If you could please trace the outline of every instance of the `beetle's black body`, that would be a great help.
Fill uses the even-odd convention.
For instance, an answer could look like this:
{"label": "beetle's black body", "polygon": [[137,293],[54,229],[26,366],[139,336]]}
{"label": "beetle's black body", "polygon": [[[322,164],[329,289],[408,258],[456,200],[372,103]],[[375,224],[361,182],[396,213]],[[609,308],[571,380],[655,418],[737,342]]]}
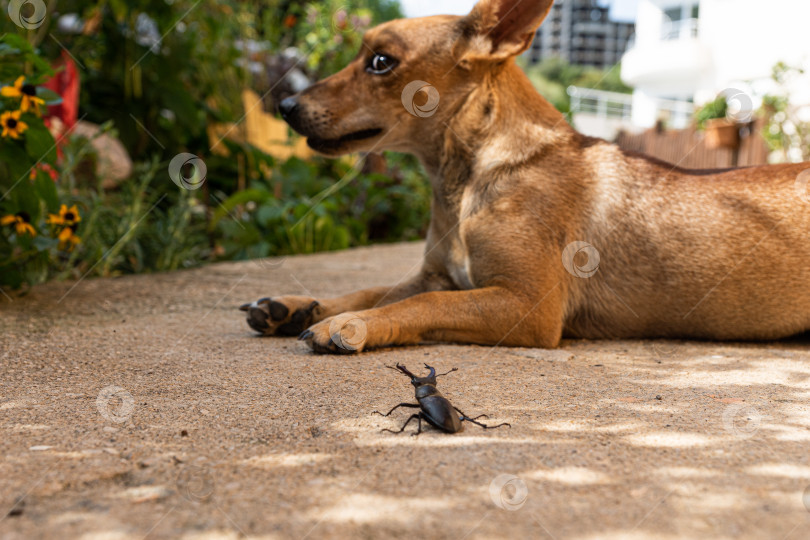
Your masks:
{"label": "beetle's black body", "polygon": [[460,418],[457,412],[449,401],[438,391],[436,387],[427,384],[416,388],[415,394],[424,417],[424,419],[434,426],[449,433],[455,433],[463,430],[463,426]]}
{"label": "beetle's black body", "polygon": [[421,409],[419,413],[412,414],[399,431],[385,429],[381,430],[400,434],[415,417],[418,421],[418,430],[412,435],[419,435],[422,431],[421,423],[423,419],[435,427],[448,433],[456,433],[463,430],[463,421],[468,421],[487,429],[492,429],[506,425],[512,427],[507,423],[503,423],[496,426],[488,426],[475,420],[487,415],[481,415],[475,418],[470,418],[449,402],[440,392],[437,388],[437,377],[445,375],[458,369],[454,368],[448,372],[437,376],[434,368],[425,364],[425,367],[431,371],[427,377],[418,377],[413,374],[404,366],[399,364],[389,368],[398,370],[411,378],[411,382],[415,388],[415,394],[418,404],[406,403],[401,403],[392,408],[387,414],[383,414],[378,411],[374,413],[387,417],[395,410],[401,407]]}

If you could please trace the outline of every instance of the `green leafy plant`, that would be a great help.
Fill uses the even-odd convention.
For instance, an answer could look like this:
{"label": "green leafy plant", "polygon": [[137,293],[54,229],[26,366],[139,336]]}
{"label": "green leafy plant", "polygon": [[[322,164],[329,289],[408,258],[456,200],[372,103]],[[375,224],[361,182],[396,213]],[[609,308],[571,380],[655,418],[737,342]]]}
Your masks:
{"label": "green leafy plant", "polygon": [[706,104],[695,111],[695,116],[694,116],[698,129],[703,130],[706,128],[706,124],[711,120],[717,119],[726,118],[728,109],[728,105],[726,97],[721,95],[713,101]]}
{"label": "green leafy plant", "polygon": [[389,154],[388,159],[392,169],[390,174],[369,174],[358,172],[349,161],[314,160],[307,162],[294,158],[275,166],[267,178],[253,182],[249,188],[228,198],[213,216],[212,225],[221,231],[224,257],[228,259],[245,259],[277,255],[343,249],[376,241],[407,240],[419,238],[427,227],[430,205],[430,191],[414,159],[409,156]]}
{"label": "green leafy plant", "polygon": [[0,136],[0,270],[0,285],[18,286],[27,281],[36,281],[46,275],[50,259],[72,246],[77,222],[66,223],[50,217],[60,215],[60,202],[55,183],[59,174],[55,168],[57,153],[54,139],[41,119],[41,110],[45,105],[58,103],[59,97],[39,86],[53,71],[22,36],[7,33],[0,38],[0,122],[2,129]]}
{"label": "green leafy plant", "polygon": [[148,161],[155,155],[167,160],[182,150],[201,155],[210,149],[206,129],[211,123],[237,120],[241,116],[240,93],[248,80],[238,61],[242,54],[235,45],[241,36],[240,25],[245,12],[239,2],[182,0],[167,2],[163,0],[94,0],[66,0],[58,2],[59,14],[74,13],[81,22],[80,30],[63,31],[51,18],[43,27],[56,38],[43,41],[41,46],[45,57],[55,61],[61,57],[64,46],[81,67],[80,109],[85,120],[98,124],[112,121],[122,142],[134,161]]}
{"label": "green leafy plant", "polygon": [[80,208],[85,208],[85,223],[81,249],[74,252],[61,277],[78,277],[84,275],[110,276],[122,274],[173,270],[196,266],[209,259],[211,250],[206,232],[205,210],[198,203],[192,192],[178,188],[166,176],[166,162],[153,161],[138,165],[135,173],[137,180],[123,184],[121,191],[106,193],[99,190],[88,190],[76,201]]}
{"label": "green leafy plant", "polygon": [[592,89],[621,93],[631,93],[632,89],[623,83],[620,76],[621,72],[621,66],[617,65],[604,70],[570,64],[564,59],[557,57],[550,57],[535,65],[530,65],[523,57],[519,61],[521,66],[539,93],[543,96],[562,113],[570,113],[571,100],[567,92],[568,86],[577,86]]}
{"label": "green leafy plant", "polygon": [[790,89],[797,77],[804,75],[804,70],[780,62],[773,67],[772,78],[776,85],[776,92],[763,98],[763,109],[768,121],[764,129],[763,134],[771,149],[780,153],[782,161],[810,161],[810,122],[803,120],[799,107],[795,105]]}
{"label": "green leafy plant", "polygon": [[[294,0],[266,0],[258,3],[262,6],[260,17],[253,26],[253,32],[244,36],[259,40],[265,40],[273,45],[273,50],[280,51],[288,47],[297,47],[306,58],[306,65],[317,79],[340,70],[354,58],[361,46],[362,33],[371,26],[403,16],[397,0],[328,0],[317,2]],[[257,13],[256,4],[248,7]]]}
{"label": "green leafy plant", "polygon": [[[226,154],[210,150],[209,124],[242,121],[240,92],[251,87],[252,74],[246,68],[254,59],[245,45],[249,38],[271,44],[275,51],[293,46],[306,56],[310,75],[325,76],[346,65],[361,47],[360,36],[367,26],[402,15],[394,0],[330,0],[321,4],[292,0],[231,1],[159,0],[66,0],[48,3],[47,17],[38,29],[24,30],[1,18],[0,85],[9,89],[0,99],[0,114],[21,112],[0,141],[0,286],[20,287],[53,278],[77,278],[171,270],[196,266],[205,262],[338,249],[375,242],[416,239],[424,234],[428,221],[431,192],[415,158],[389,154],[389,169],[383,174],[358,172],[350,160],[277,160],[244,142],[222,141]],[[68,134],[56,142],[36,110],[21,111],[22,87],[34,86],[40,107],[58,102],[59,97],[41,87],[67,54],[77,62],[81,79],[80,118],[101,128],[91,139]],[[99,137],[119,137],[135,164],[132,177],[116,184],[97,176]],[[208,173],[202,188],[193,192],[176,186],[167,175],[168,162],[180,152],[196,153],[206,164]],[[71,28],[56,23],[65,14],[75,14]]]}

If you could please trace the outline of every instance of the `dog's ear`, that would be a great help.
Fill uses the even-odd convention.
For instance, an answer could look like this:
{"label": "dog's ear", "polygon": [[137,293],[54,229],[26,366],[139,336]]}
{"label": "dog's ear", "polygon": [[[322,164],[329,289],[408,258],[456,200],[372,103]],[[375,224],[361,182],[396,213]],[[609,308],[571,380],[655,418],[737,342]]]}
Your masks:
{"label": "dog's ear", "polygon": [[536,30],[547,16],[555,0],[480,0],[469,14],[461,20],[466,46],[462,57],[469,59],[485,59],[502,60],[522,53],[531,45]]}

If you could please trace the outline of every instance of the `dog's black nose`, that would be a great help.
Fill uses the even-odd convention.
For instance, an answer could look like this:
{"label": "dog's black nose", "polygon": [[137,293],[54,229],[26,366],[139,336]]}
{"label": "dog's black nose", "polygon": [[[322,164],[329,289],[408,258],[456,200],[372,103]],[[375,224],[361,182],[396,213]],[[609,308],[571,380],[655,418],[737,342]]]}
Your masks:
{"label": "dog's black nose", "polygon": [[279,105],[279,110],[283,119],[286,121],[290,120],[297,109],[299,104],[296,96],[291,96],[281,101]]}

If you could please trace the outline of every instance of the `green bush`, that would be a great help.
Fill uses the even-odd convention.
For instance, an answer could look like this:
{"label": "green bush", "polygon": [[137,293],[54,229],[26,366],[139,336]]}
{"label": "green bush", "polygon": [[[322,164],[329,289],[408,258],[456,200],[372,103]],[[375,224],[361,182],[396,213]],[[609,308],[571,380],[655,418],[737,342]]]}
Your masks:
{"label": "green bush", "polygon": [[47,275],[50,262],[58,259],[76,244],[77,218],[66,222],[64,215],[67,209],[60,213],[60,198],[57,192],[54,175],[57,155],[55,141],[41,119],[41,110],[46,104],[58,102],[58,96],[38,86],[52,73],[49,65],[40,58],[26,40],[15,34],[7,34],[0,37],[0,121],[2,128],[0,139],[0,250],[0,284],[17,287],[34,276],[34,281]]}
{"label": "green bush", "polygon": [[242,53],[234,45],[241,36],[240,24],[244,11],[239,2],[183,0],[168,2],[164,0],[96,0],[65,0],[58,3],[58,14],[77,13],[85,23],[81,33],[60,32],[54,20],[49,20],[44,27],[58,39],[44,39],[41,44],[42,55],[55,62],[66,48],[79,64],[82,83],[80,109],[85,120],[99,124],[112,121],[122,142],[134,161],[150,161],[154,155],[167,160],[181,151],[202,154],[210,150],[206,128],[211,123],[237,120],[241,115],[240,92],[247,82],[247,76],[237,63]]}
{"label": "green bush", "polygon": [[[415,158],[389,154],[390,169],[384,174],[358,173],[347,160],[277,160],[248,145],[223,140],[228,155],[213,154],[206,129],[210,124],[242,121],[240,92],[252,83],[239,42],[249,38],[271,43],[278,51],[294,45],[307,56],[310,72],[320,78],[348,64],[360,48],[361,33],[366,27],[400,15],[398,3],[392,0],[333,0],[314,4],[292,0],[237,1],[153,0],[66,0],[49,3],[48,17],[39,29],[25,30],[0,17],[0,83],[8,95],[0,96],[0,114],[21,114],[8,127],[0,142],[0,286],[20,287],[54,278],[78,278],[187,268],[207,262],[339,249],[376,242],[417,239],[424,234],[429,218],[430,189]],[[20,84],[33,85],[43,102],[55,103],[60,97],[41,88],[66,49],[77,62],[81,79],[80,118],[101,125],[101,133],[119,137],[136,163],[132,176],[111,189],[96,173],[97,154],[91,141],[71,135],[56,142],[35,110],[21,111]],[[167,173],[168,162],[181,151],[198,155],[208,167],[203,188],[192,192],[174,185]],[[66,13],[77,13],[82,22],[80,29],[63,33],[55,21]]]}
{"label": "green bush", "polygon": [[695,112],[695,119],[698,129],[703,130],[709,120],[725,118],[727,114],[728,106],[726,97],[721,95],[713,101],[706,104]]}
{"label": "green bush", "polygon": [[371,26],[403,16],[398,0],[325,0],[317,2],[294,0],[266,0],[258,3],[263,9],[253,9],[259,15],[244,37],[269,41],[278,52],[288,47],[297,47],[306,57],[307,66],[315,78],[321,78],[335,73],[352,61],[361,47],[362,33]]}
{"label": "green bush", "polygon": [[567,93],[568,86],[576,86],[593,89],[621,93],[632,93],[632,89],[623,83],[620,76],[621,72],[620,63],[605,70],[571,64],[561,57],[550,57],[535,65],[529,65],[525,59],[521,58],[519,63],[538,92],[560,111],[565,114],[570,113],[570,97]]}
{"label": "green bush", "polygon": [[810,123],[802,113],[803,107],[796,104],[791,88],[795,88],[795,79],[804,75],[805,70],[779,62],[772,68],[772,79],[775,84],[773,93],[764,97],[762,108],[767,121],[763,134],[771,149],[778,153],[780,161],[810,161]]}
{"label": "green bush", "polygon": [[422,237],[426,229],[430,210],[430,190],[414,157],[389,153],[388,159],[393,171],[391,175],[361,173],[346,160],[322,160],[304,161],[294,158],[275,166],[269,178],[254,181],[249,188],[228,198],[215,213],[212,224],[221,234],[224,258],[240,260],[260,257],[342,249],[378,241],[411,240]]}
{"label": "green bush", "polygon": [[167,164],[156,161],[139,164],[133,180],[123,184],[120,190],[112,192],[88,190],[75,198],[75,202],[84,212],[84,230],[81,249],[74,253],[62,276],[75,278],[86,274],[104,276],[155,271],[165,271],[193,267],[210,258],[212,251],[206,231],[205,209],[198,202],[192,192],[177,188],[168,179],[165,172]]}

